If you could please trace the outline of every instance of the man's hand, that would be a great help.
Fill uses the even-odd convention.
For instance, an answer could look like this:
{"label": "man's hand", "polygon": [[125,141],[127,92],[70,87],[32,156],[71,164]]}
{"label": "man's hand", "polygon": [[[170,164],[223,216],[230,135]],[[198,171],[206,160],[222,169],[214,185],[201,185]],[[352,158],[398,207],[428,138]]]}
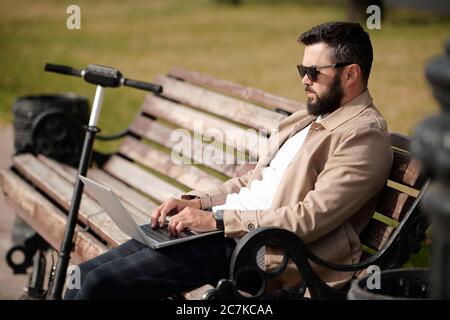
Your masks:
{"label": "man's hand", "polygon": [[185,229],[189,229],[198,232],[203,232],[216,230],[216,222],[212,212],[202,210],[189,207],[185,207],[182,211],[172,218],[169,224],[169,232],[173,235],[177,235]]}
{"label": "man's hand", "polygon": [[177,214],[181,211],[186,208],[193,208],[200,209],[200,199],[193,199],[189,200],[170,198],[162,203],[160,206],[153,210],[151,217],[151,224],[152,228],[156,228],[158,221],[162,227],[165,221],[167,216],[169,216]]}

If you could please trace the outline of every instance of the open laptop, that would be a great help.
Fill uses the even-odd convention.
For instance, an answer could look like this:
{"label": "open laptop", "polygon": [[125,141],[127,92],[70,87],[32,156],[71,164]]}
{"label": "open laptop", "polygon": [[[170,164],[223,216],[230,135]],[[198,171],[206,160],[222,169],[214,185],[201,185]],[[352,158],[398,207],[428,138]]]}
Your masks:
{"label": "open laptop", "polygon": [[123,232],[134,239],[155,249],[198,238],[222,232],[218,230],[208,232],[199,233],[189,230],[184,231],[175,237],[171,235],[168,230],[167,221],[163,227],[151,228],[150,224],[140,225],[136,222],[132,215],[128,212],[111,189],[92,180],[80,175],[80,179],[85,185],[86,190],[88,190],[91,196],[95,198],[98,202],[105,210],[119,228]]}

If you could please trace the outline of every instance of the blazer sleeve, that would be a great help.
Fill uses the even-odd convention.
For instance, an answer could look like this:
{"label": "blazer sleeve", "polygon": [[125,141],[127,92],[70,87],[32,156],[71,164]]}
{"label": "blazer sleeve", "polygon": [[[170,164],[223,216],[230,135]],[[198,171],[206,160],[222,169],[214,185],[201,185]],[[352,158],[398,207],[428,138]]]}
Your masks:
{"label": "blazer sleeve", "polygon": [[333,230],[347,220],[380,191],[385,184],[392,164],[392,153],[387,134],[382,130],[376,127],[356,128],[345,135],[332,156],[328,159],[313,188],[302,201],[294,205],[282,207],[275,209],[248,211],[232,210],[224,210],[225,236],[230,237],[241,237],[247,232],[259,226],[275,226],[294,232],[307,243],[315,241]]}

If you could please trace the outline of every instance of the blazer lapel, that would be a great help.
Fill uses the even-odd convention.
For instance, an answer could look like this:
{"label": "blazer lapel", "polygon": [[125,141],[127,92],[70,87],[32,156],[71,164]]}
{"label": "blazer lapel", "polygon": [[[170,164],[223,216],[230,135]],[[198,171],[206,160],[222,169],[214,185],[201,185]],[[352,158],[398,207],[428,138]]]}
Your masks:
{"label": "blazer lapel", "polygon": [[317,118],[308,114],[305,117],[305,113],[300,111],[295,113],[288,118],[280,124],[278,132],[273,132],[270,140],[269,151],[264,158],[259,161],[260,167],[264,167],[268,165],[285,141],[307,126]]}

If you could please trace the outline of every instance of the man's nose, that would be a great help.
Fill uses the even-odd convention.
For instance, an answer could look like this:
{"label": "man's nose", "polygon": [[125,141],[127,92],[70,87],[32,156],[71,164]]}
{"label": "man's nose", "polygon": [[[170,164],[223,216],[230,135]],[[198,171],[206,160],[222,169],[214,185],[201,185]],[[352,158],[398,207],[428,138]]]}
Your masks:
{"label": "man's nose", "polygon": [[311,86],[313,83],[309,78],[307,74],[305,74],[305,75],[302,79],[302,83],[304,87],[309,86]]}

